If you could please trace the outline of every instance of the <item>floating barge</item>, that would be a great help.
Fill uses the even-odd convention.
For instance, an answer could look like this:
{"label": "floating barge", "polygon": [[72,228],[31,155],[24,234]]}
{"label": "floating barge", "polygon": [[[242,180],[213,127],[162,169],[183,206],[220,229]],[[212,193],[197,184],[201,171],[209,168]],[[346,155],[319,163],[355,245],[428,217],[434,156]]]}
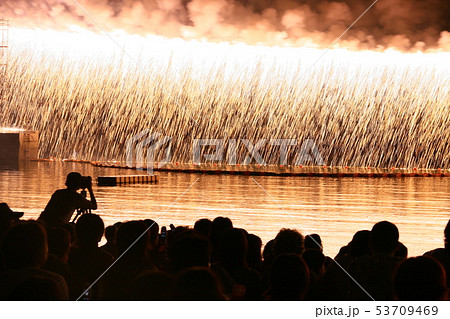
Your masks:
{"label": "floating barge", "polygon": [[114,186],[126,184],[149,183],[154,183],[158,182],[158,176],[156,175],[122,175],[118,176],[102,176],[97,178],[98,185],[101,186]]}

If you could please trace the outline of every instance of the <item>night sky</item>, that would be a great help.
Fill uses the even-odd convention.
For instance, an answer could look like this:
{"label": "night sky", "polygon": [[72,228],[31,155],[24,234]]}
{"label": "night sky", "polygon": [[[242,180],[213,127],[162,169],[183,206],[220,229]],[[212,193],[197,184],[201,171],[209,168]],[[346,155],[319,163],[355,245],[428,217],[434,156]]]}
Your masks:
{"label": "night sky", "polygon": [[[135,34],[151,34],[189,39],[205,39],[211,41],[224,41],[253,43],[261,43],[269,45],[291,45],[300,46],[313,44],[320,47],[326,47],[331,43],[354,22],[356,18],[372,4],[373,0],[326,1],[322,0],[78,0],[82,7],[107,31],[119,29]],[[393,47],[404,50],[436,48],[450,50],[450,0],[379,0],[367,13],[343,38],[340,43],[349,47],[367,49]],[[102,31],[73,0],[0,0],[0,15],[10,20],[11,26],[20,27],[65,30],[74,25],[96,32]]]}

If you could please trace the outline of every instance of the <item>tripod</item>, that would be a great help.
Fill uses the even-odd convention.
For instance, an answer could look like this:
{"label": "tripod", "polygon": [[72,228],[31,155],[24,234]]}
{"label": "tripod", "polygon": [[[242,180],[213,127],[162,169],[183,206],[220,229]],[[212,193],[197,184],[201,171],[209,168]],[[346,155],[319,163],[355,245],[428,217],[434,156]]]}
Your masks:
{"label": "tripod", "polygon": [[[84,214],[89,214],[91,213],[91,209],[83,209],[79,208],[78,207],[76,216],[74,218],[71,223],[75,223],[79,216],[80,216]],[[86,198],[87,196],[86,188],[81,191],[81,195]]]}

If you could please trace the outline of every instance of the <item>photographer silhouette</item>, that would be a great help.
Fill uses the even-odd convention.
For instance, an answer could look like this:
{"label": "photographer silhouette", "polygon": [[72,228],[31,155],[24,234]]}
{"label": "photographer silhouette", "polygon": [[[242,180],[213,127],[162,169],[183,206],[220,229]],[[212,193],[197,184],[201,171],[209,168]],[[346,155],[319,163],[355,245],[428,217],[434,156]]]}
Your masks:
{"label": "photographer silhouette", "polygon": [[[70,220],[75,210],[80,210],[97,209],[97,203],[92,188],[92,182],[90,177],[83,177],[80,173],[72,172],[67,175],[66,184],[67,188],[55,191],[46,207],[38,219],[38,220],[43,222],[47,228],[57,227],[70,222]],[[85,188],[88,190],[90,195],[90,200],[88,200],[81,194],[76,191]]]}

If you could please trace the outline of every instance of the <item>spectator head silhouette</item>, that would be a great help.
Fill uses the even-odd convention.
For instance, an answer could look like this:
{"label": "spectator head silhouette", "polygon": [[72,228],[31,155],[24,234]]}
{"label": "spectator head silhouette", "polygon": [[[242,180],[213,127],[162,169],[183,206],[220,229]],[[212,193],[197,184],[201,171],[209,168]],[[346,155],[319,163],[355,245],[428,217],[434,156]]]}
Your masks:
{"label": "spectator head silhouette", "polygon": [[78,220],[75,226],[77,237],[77,244],[80,246],[97,246],[101,239],[103,235],[104,229],[104,225],[103,221],[99,215],[93,214],[83,214]]}
{"label": "spectator head silhouette", "polygon": [[105,238],[108,241],[106,242],[110,242],[114,243],[116,240],[116,236],[117,230],[116,226],[112,225],[106,227],[104,232]]}
{"label": "spectator head silhouette", "polygon": [[353,237],[351,242],[349,244],[349,252],[352,256],[357,257],[370,254],[369,244],[369,240],[371,232],[368,230],[360,230],[355,233]]}
{"label": "spectator head silhouette", "polygon": [[144,222],[140,221],[130,221],[122,224],[117,231],[116,243],[117,247],[117,252],[119,256],[123,253],[128,249],[128,250],[124,257],[129,258],[133,258],[143,260],[146,256],[149,243],[149,233],[147,230],[148,228]]}
{"label": "spectator head silhouette", "polygon": [[175,273],[187,268],[196,266],[203,267],[209,267],[209,243],[207,239],[200,235],[194,230],[186,230],[184,231],[173,235],[171,243],[168,251],[172,269]]}
{"label": "spectator head silhouette", "polygon": [[204,219],[197,220],[194,225],[194,229],[202,235],[207,238],[211,237],[210,236],[212,225],[212,221],[208,219],[204,218]]}
{"label": "spectator head silhouette", "polygon": [[12,211],[6,203],[0,203],[0,240],[8,229],[18,220],[22,217],[24,213],[22,212],[16,212]]}
{"label": "spectator head silhouette", "polygon": [[403,258],[407,258],[408,256],[408,249],[403,243],[399,242],[395,250],[394,255],[394,256]]}
{"label": "spectator head silhouette", "polygon": [[157,222],[151,219],[145,219],[144,222],[149,230],[150,231],[149,238],[152,247],[156,247],[157,246],[159,231],[159,226]]}
{"label": "spectator head silhouette", "polygon": [[249,267],[254,269],[256,270],[260,270],[261,266],[262,260],[261,254],[262,242],[261,238],[253,234],[249,234],[245,237],[247,237],[248,246],[247,261]]}
{"label": "spectator head silhouette", "polygon": [[450,220],[449,220],[445,228],[444,233],[445,243],[445,247],[446,249],[450,249]]}
{"label": "spectator head silhouette", "polygon": [[292,253],[302,255],[304,248],[304,239],[303,235],[294,229],[281,229],[277,235],[275,239],[274,246],[273,245],[274,255],[277,256],[287,253]]}
{"label": "spectator head silhouette", "polygon": [[38,222],[22,222],[12,226],[5,235],[2,242],[2,250],[6,266],[11,269],[17,269],[27,267],[41,268],[46,263],[48,254],[47,237],[44,228]]}
{"label": "spectator head silhouette", "polygon": [[11,210],[9,206],[5,203],[0,203],[0,220],[16,220],[22,217],[25,214],[22,212],[15,212]]}
{"label": "spectator head silhouette", "polygon": [[445,271],[441,264],[433,258],[426,256],[420,256],[407,259],[400,264],[396,272],[394,279],[394,290],[397,299],[403,301],[429,301],[446,300],[447,298],[446,276]]}
{"label": "spectator head silhouette", "polygon": [[68,254],[71,246],[71,235],[67,229],[60,227],[56,227],[58,228],[53,228],[48,231],[47,240],[48,238],[48,251],[52,254],[57,256],[63,261],[67,262],[68,258]]}
{"label": "spectator head silhouette", "polygon": [[372,228],[369,240],[369,246],[373,253],[393,254],[398,246],[399,234],[398,228],[394,224],[387,221],[383,221],[375,224]]}
{"label": "spectator head silhouette", "polygon": [[184,270],[177,276],[175,284],[174,300],[195,301],[215,301],[225,300],[219,281],[216,276],[209,268],[203,267],[193,267]]}
{"label": "spectator head silhouette", "polygon": [[271,267],[269,275],[269,286],[268,295],[270,300],[303,300],[308,288],[310,280],[310,274],[307,266],[305,262],[299,254],[280,254],[274,261]]}
{"label": "spectator head silhouette", "polygon": [[219,249],[219,261],[224,265],[230,267],[247,267],[247,261],[248,245],[246,236],[246,232],[241,229],[233,228],[228,230],[223,234]]}
{"label": "spectator head silhouette", "polygon": [[275,257],[274,255],[273,248],[275,241],[273,238],[272,240],[268,241],[264,247],[263,252],[263,259],[264,265],[268,266],[271,265]]}
{"label": "spectator head silhouette", "polygon": [[75,225],[72,223],[68,223],[61,226],[60,227],[65,229],[70,233],[71,245],[74,245],[76,242],[76,236]]}
{"label": "spectator head silhouette", "polygon": [[65,184],[68,187],[66,188],[77,190],[81,188],[82,182],[82,176],[80,173],[76,172],[72,172],[67,175],[67,176]]}
{"label": "spectator head silhouette", "polygon": [[318,249],[322,251],[323,250],[322,241],[320,235],[316,234],[312,234],[310,235],[306,235],[305,238],[305,244],[304,242],[305,249]]}
{"label": "spectator head silhouette", "polygon": [[325,260],[325,256],[321,250],[316,248],[308,248],[310,249],[305,249],[305,250],[302,255],[302,257],[308,266],[308,268],[316,274],[319,275],[323,274],[325,270],[324,266]]}
{"label": "spectator head silhouette", "polygon": [[229,218],[225,217],[216,217],[213,221],[211,225],[211,233],[210,235],[211,241],[213,245],[217,244],[218,245],[220,243],[221,237],[226,230],[233,228],[233,226],[232,222]]}

